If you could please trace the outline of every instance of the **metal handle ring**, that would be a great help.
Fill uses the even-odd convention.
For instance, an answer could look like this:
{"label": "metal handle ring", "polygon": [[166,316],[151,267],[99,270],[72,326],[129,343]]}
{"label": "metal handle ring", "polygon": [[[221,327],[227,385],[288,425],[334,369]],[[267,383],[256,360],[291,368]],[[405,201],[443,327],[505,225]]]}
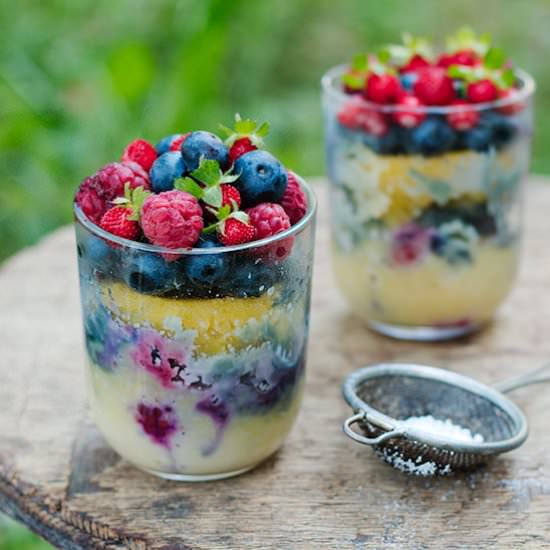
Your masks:
{"label": "metal handle ring", "polygon": [[[389,431],[387,431],[374,438],[368,438],[356,432],[350,427],[360,421],[369,421],[368,415],[364,412],[360,412],[346,419],[343,425],[343,430],[346,435],[355,441],[362,444],[371,446],[376,445],[384,441],[393,437],[399,437],[403,435],[403,430],[395,428]],[[376,421],[371,423],[377,425]]]}

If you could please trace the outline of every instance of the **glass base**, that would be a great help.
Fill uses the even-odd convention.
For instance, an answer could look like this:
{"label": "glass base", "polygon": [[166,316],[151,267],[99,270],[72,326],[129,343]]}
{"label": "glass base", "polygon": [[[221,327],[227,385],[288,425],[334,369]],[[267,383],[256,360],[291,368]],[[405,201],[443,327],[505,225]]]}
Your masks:
{"label": "glass base", "polygon": [[240,475],[256,467],[259,463],[240,469],[227,472],[212,474],[205,474],[193,475],[187,474],[167,473],[141,467],[138,467],[140,470],[166,480],[185,482],[199,482],[220,480]]}
{"label": "glass base", "polygon": [[462,324],[454,326],[410,326],[394,325],[371,320],[368,323],[370,328],[376,332],[395,339],[414,341],[440,341],[458,338],[470,334],[480,329],[481,325],[473,323],[469,324]]}

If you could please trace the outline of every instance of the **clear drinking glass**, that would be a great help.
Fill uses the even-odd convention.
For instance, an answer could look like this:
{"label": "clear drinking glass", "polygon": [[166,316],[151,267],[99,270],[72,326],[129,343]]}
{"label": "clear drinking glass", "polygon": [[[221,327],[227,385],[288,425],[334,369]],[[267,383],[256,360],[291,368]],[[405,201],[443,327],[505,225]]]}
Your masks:
{"label": "clear drinking glass", "polygon": [[[465,108],[460,106],[407,108],[370,103],[360,96],[345,94],[339,84],[345,65],[329,70],[322,81],[328,175],[330,179],[333,265],[339,285],[354,312],[377,331],[398,338],[422,340],[438,340],[464,335],[490,320],[512,287],[518,266],[518,252],[521,228],[522,184],[529,168],[532,128],[532,100],[534,81],[525,73],[518,70],[519,90],[514,96],[489,103],[467,106],[477,112],[479,123],[470,131],[456,131],[449,123],[450,117],[462,116]],[[411,112],[424,120],[417,128],[407,129],[396,123],[397,118]]]}
{"label": "clear drinking glass", "polygon": [[[315,197],[307,185],[302,182],[310,205],[304,218],[285,232],[260,241],[224,248],[170,250],[115,237],[90,222],[76,205],[74,210],[80,275],[82,307],[88,363],[89,398],[93,417],[109,444],[124,458],[142,469],[168,479],[193,481],[230,477],[252,468],[277,450],[291,429],[300,405],[304,383],[314,237]],[[192,275],[200,271],[198,280]]]}

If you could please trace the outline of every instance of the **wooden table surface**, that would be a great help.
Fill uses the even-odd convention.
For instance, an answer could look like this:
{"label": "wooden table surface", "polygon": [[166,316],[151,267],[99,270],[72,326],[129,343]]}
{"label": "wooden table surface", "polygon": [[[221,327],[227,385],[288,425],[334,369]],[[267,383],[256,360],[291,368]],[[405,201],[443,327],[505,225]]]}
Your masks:
{"label": "wooden table surface", "polygon": [[340,396],[340,382],[347,373],[371,362],[404,360],[446,367],[490,383],[523,372],[550,359],[550,185],[533,177],[527,195],[527,227],[520,281],[490,328],[461,341],[442,344],[401,343],[373,334],[349,314],[335,286],[329,264],[326,193],[319,184],[320,204],[307,390],[299,419],[282,451],[251,473],[226,481],[192,484],[163,481],[132,468],[107,447],[86,413],[84,367],[74,244],[71,228],[63,228],[5,263],[0,270],[0,509],[24,523],[58,547],[67,549],[126,548],[169,550],[230,549],[255,549],[480,548],[550,548],[550,428],[547,411],[550,404],[550,388],[541,385],[520,390],[512,396],[530,419],[531,434],[525,445],[478,472],[449,478],[423,479],[408,477],[379,462],[370,450],[348,440],[341,432],[341,422],[350,412]]}

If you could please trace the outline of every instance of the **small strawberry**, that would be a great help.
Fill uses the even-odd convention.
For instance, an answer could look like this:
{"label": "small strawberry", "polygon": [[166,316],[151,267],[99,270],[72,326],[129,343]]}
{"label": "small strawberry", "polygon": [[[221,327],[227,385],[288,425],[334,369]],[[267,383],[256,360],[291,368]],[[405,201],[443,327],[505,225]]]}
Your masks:
{"label": "small strawberry", "polygon": [[409,60],[406,64],[399,68],[399,73],[403,74],[409,72],[415,72],[422,68],[430,66],[430,62],[420,54],[414,54]]}
{"label": "small strawberry", "polygon": [[359,97],[354,97],[345,103],[341,110],[336,116],[341,125],[351,129],[362,130],[375,136],[381,136],[387,133],[389,126],[383,113],[374,109],[365,103],[363,99]]}
{"label": "small strawberry", "polygon": [[141,187],[131,189],[128,182],[125,187],[125,197],[121,197],[117,198],[113,201],[115,205],[106,212],[102,217],[99,225],[103,229],[114,235],[131,240],[136,240],[140,233],[140,224],[139,226],[140,212],[143,204],[151,193]]}
{"label": "small strawberry", "polygon": [[147,141],[142,139],[136,139],[129,144],[125,149],[122,156],[122,162],[132,161],[140,165],[144,170],[149,171],[157,157],[157,153],[155,147]]}
{"label": "small strawberry", "polygon": [[498,96],[498,88],[489,78],[485,78],[468,84],[466,90],[467,99],[474,103],[483,103],[495,100]]}
{"label": "small strawberry", "polygon": [[103,229],[116,236],[131,240],[135,240],[138,236],[140,232],[140,227],[137,221],[129,219],[133,212],[128,208],[124,206],[115,206],[108,210],[102,217],[99,225]]}
{"label": "small strawberry", "polygon": [[229,216],[220,223],[218,227],[219,238],[220,242],[226,246],[229,246],[241,244],[254,240],[255,236],[255,229],[248,221],[248,216],[242,212],[238,212],[246,217],[246,221],[243,216],[235,217]]}
{"label": "small strawberry", "polygon": [[444,53],[440,55],[437,62],[437,66],[443,68],[447,68],[453,65],[471,66],[472,67],[479,65],[481,60],[477,54],[472,50],[468,49],[462,49],[464,50],[459,50],[453,53]]}
{"label": "small strawberry", "polygon": [[461,131],[469,130],[475,127],[479,121],[479,112],[470,106],[467,101],[461,100],[456,100],[450,105],[458,108],[449,112],[446,117],[450,126],[456,130]]}
{"label": "small strawberry", "polygon": [[248,152],[263,147],[263,138],[269,133],[269,124],[266,122],[259,124],[255,121],[250,119],[242,119],[240,115],[236,113],[235,118],[235,124],[233,129],[220,125],[223,132],[226,136],[225,144],[229,149],[230,162],[233,163],[238,158]]}
{"label": "small strawberry", "polygon": [[418,71],[418,78],[414,84],[413,89],[416,96],[426,105],[446,105],[452,102],[455,98],[455,91],[452,80],[447,74],[445,70],[439,67],[430,66]]}
{"label": "small strawberry", "polygon": [[372,72],[367,79],[363,95],[368,100],[376,103],[387,104],[396,102],[402,92],[401,84],[399,79],[396,75],[389,72],[379,73]]}
{"label": "small strawberry", "polygon": [[398,124],[406,128],[413,128],[419,125],[426,117],[425,111],[422,111],[422,104],[416,96],[408,94],[403,94],[397,104],[397,110],[394,112],[393,117]]}
{"label": "small strawberry", "polygon": [[257,149],[257,146],[253,144],[249,137],[244,137],[235,141],[229,150],[229,155],[230,163],[233,164],[238,158],[246,153],[251,151]]}
{"label": "small strawberry", "polygon": [[241,198],[240,193],[237,188],[232,185],[228,184],[221,184],[220,186],[222,193],[222,199],[221,206],[223,207],[228,205],[234,210],[239,210],[241,203]]}
{"label": "small strawberry", "polygon": [[169,151],[180,151],[182,145],[190,134],[191,134],[191,132],[187,132],[186,134],[180,135],[173,139],[169,146]]}
{"label": "small strawberry", "polygon": [[342,85],[345,92],[349,94],[354,94],[361,93],[365,86],[366,80],[368,73],[368,56],[364,53],[355,55],[349,68],[342,76]]}
{"label": "small strawberry", "polygon": [[288,171],[287,187],[281,200],[281,204],[289,218],[292,225],[296,224],[304,216],[307,211],[308,205],[306,196],[295,173],[289,170]]}
{"label": "small strawberry", "polygon": [[500,89],[498,95],[498,100],[504,100],[507,102],[505,104],[498,107],[498,111],[506,115],[513,115],[518,113],[522,111],[525,107],[525,103],[514,97],[518,95],[518,91],[516,88]]}

